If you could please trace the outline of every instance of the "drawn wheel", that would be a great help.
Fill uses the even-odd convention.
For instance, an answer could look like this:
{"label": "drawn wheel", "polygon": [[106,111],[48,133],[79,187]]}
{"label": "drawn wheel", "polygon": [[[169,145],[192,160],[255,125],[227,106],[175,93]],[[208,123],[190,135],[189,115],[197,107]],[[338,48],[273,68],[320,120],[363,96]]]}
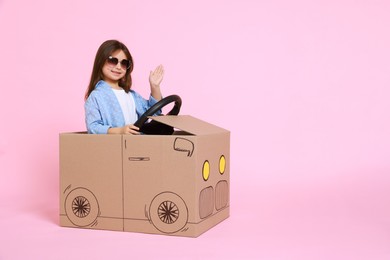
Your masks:
{"label": "drawn wheel", "polygon": [[177,206],[174,202],[170,201],[163,201],[159,206],[157,211],[158,216],[163,223],[170,224],[174,223],[179,217],[179,210]]}
{"label": "drawn wheel", "polygon": [[174,233],[179,231],[187,224],[188,218],[188,209],[185,203],[181,197],[174,193],[170,192],[164,192],[159,194],[152,200],[149,211],[150,217],[153,224],[158,230],[164,233]]}
{"label": "drawn wheel", "polygon": [[67,196],[65,200],[65,211],[68,218],[75,226],[83,227],[88,226],[95,222],[99,214],[99,206],[96,198],[92,192],[87,189],[83,188],[76,188],[70,192]]}

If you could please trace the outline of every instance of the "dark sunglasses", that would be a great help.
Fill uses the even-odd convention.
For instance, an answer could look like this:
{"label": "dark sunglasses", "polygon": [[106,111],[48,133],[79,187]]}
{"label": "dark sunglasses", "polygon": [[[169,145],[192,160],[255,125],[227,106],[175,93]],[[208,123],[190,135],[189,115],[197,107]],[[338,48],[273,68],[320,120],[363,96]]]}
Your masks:
{"label": "dark sunglasses", "polygon": [[[120,61],[121,68],[124,70],[126,70],[130,68],[131,62],[128,60],[124,59]],[[110,56],[107,59],[107,63],[111,66],[115,66],[117,65],[119,61],[118,58],[117,58]]]}

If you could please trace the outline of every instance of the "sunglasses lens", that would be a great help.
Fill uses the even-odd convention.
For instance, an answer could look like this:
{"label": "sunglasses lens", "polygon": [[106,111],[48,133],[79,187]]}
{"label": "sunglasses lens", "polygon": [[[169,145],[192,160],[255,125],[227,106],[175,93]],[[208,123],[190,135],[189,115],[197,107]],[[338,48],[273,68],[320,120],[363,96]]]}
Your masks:
{"label": "sunglasses lens", "polygon": [[118,63],[118,59],[114,57],[110,56],[111,57],[108,57],[107,61],[109,65],[116,66]]}
{"label": "sunglasses lens", "polygon": [[128,60],[122,60],[121,63],[121,67],[125,70],[129,68],[130,66],[130,61]]}

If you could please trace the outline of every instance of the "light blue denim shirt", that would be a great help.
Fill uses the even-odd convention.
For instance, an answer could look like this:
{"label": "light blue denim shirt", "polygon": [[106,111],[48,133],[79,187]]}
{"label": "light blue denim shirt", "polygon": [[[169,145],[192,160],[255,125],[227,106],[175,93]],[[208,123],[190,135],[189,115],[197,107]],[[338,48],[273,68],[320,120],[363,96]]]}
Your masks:
{"label": "light blue denim shirt", "polygon": [[[122,127],[125,125],[125,121],[122,110],[113,90],[106,82],[101,80],[96,84],[95,88],[91,93],[87,99],[84,106],[85,110],[85,120],[88,132],[94,134],[107,134],[109,128],[114,127]],[[158,101],[151,96],[150,95],[149,100],[144,99],[141,95],[131,89],[130,91],[135,101],[136,111],[138,118],[144,114],[147,110]],[[160,110],[156,115],[162,114]]]}

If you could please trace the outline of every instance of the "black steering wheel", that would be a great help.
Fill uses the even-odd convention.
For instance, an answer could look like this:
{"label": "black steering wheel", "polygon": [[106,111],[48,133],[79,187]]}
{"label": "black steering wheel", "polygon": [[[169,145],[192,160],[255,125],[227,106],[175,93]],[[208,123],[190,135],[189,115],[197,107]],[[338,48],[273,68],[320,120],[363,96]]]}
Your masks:
{"label": "black steering wheel", "polygon": [[171,95],[162,99],[155,104],[146,111],[134,124],[136,126],[140,128],[140,132],[147,134],[152,134],[169,135],[173,133],[173,127],[169,126],[153,120],[151,122],[147,122],[149,116],[153,116],[157,112],[170,103],[175,102],[174,106],[171,110],[167,115],[177,115],[179,114],[182,102],[181,98],[177,95]]}

